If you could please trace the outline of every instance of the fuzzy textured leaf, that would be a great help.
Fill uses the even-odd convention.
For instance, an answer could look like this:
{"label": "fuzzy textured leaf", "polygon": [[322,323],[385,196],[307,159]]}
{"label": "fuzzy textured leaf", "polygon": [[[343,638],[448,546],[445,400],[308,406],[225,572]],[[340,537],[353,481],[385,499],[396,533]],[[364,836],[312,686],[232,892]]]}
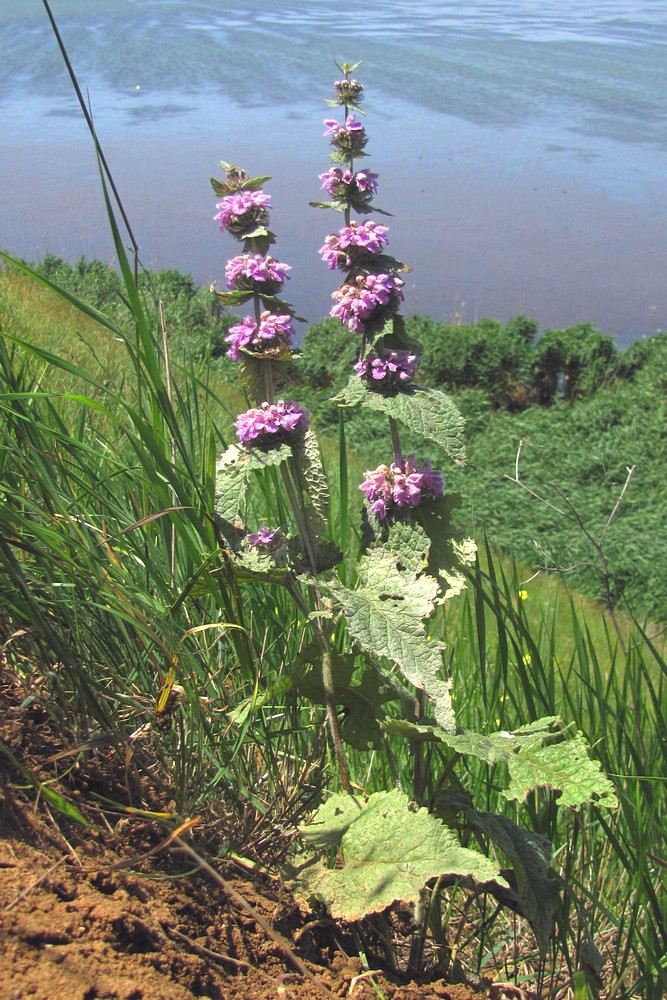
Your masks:
{"label": "fuzzy textured leaf", "polygon": [[248,301],[252,298],[252,292],[239,290],[220,292],[215,287],[211,287],[211,290],[216,297],[225,304],[228,305],[234,306],[242,304]]}
{"label": "fuzzy textured leaf", "polygon": [[311,529],[315,529],[318,538],[324,537],[327,528],[329,493],[327,480],[322,463],[319,445],[316,436],[309,428],[303,436],[295,441],[293,451],[299,487],[308,500],[312,511],[309,520]]}
{"label": "fuzzy textured leaf", "polygon": [[407,386],[394,395],[385,395],[381,392],[367,388],[358,377],[352,376],[346,387],[333,399],[342,405],[349,406],[360,404],[370,409],[378,410],[403,423],[411,430],[443,448],[456,464],[465,463],[464,419],[450,397],[438,390],[413,386]]}
{"label": "fuzzy textured leaf", "polygon": [[242,528],[243,513],[245,508],[246,488],[249,476],[253,472],[277,465],[291,457],[292,453],[290,447],[284,444],[278,447],[263,451],[258,448],[247,450],[237,445],[231,445],[223,454],[216,464],[216,489],[215,512],[221,519]]}
{"label": "fuzzy textured leaf", "polygon": [[437,640],[430,640],[425,631],[424,622],[433,612],[438,598],[438,583],[434,578],[418,571],[414,563],[414,552],[409,545],[393,549],[386,545],[379,545],[370,549],[360,560],[358,566],[358,588],[352,591],[333,580],[326,585],[330,593],[342,606],[350,633],[364,649],[377,656],[387,657],[397,665],[406,679],[427,694],[433,703],[436,720],[446,731],[454,733],[455,725],[449,682],[442,678],[444,646]]}
{"label": "fuzzy textured leaf", "polygon": [[465,814],[469,823],[489,836],[491,840],[507,857],[512,865],[515,874],[522,912],[533,928],[541,953],[544,958],[552,934],[554,918],[560,901],[560,881],[550,865],[552,845],[546,837],[520,827],[507,817],[497,814],[470,810]]}
{"label": "fuzzy textured leaf", "polygon": [[509,784],[502,794],[508,799],[525,800],[529,793],[540,787],[546,787],[560,793],[559,805],[577,807],[588,802],[607,808],[615,808],[617,802],[612,783],[602,771],[599,763],[589,757],[589,748],[581,732],[569,737],[559,717],[545,717],[532,724],[513,731],[482,734],[460,729],[456,734],[431,726],[419,725],[399,720],[386,720],[384,726],[387,731],[413,739],[443,742],[458,753],[477,757],[489,764],[505,764],[508,770]]}
{"label": "fuzzy textured leaf", "polygon": [[396,900],[415,901],[427,881],[442,875],[469,876],[480,882],[496,881],[503,882],[495,865],[476,851],[461,847],[452,831],[424,809],[412,812],[408,797],[398,790],[373,794],[366,800],[337,794],[319,810],[312,823],[302,831],[306,839],[322,844],[339,845],[343,861],[342,868],[330,869],[321,861],[314,860],[291,870],[291,884],[297,898],[306,901],[314,897],[327,905],[333,917],[353,921],[384,909]]}
{"label": "fuzzy textured leaf", "polygon": [[466,588],[465,570],[474,564],[477,550],[476,542],[455,526],[452,521],[452,511],[462,506],[459,494],[449,494],[429,504],[427,514],[422,519],[423,528],[428,535],[431,543],[429,551],[428,570],[439,579],[442,592],[442,601],[458,595]]}

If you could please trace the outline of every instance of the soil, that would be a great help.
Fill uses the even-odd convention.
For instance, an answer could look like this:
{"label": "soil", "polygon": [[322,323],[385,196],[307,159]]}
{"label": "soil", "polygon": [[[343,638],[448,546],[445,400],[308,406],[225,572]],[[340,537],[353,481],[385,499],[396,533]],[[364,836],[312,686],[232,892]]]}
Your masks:
{"label": "soil", "polygon": [[[15,766],[17,761],[44,781],[53,779],[54,768],[45,766],[48,759],[63,748],[63,736],[36,703],[19,709],[21,693],[7,675],[0,683],[0,739],[15,759],[0,755],[0,944],[5,959],[0,965],[0,996],[9,1000],[102,1000],[184,1000],[195,997],[217,1000],[296,1000],[329,996],[362,999],[382,997],[394,1000],[520,1000],[527,995],[508,985],[487,986],[481,993],[464,984],[400,981],[380,970],[366,976],[346,930],[299,910],[276,878],[247,872],[235,865],[217,866],[231,892],[201,873],[183,853],[165,849],[138,863],[136,855],[156,849],[167,831],[147,818],[117,815],[92,805],[76,783],[46,786],[67,795],[90,821],[88,828],[62,817]],[[256,910],[257,920],[240,907],[235,893]],[[134,860],[134,871],[121,868]]]}

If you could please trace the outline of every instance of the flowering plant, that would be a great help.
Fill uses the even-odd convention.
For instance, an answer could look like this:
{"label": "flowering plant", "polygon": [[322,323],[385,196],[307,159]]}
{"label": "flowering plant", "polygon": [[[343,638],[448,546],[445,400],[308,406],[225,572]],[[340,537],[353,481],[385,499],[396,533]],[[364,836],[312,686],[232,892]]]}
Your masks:
{"label": "flowering plant", "polygon": [[[275,364],[291,357],[293,308],[279,297],[290,266],[267,255],[274,238],[268,227],[270,199],[261,188],[267,177],[248,179],[242,169],[225,163],[226,179],[212,182],[221,200],[215,217],[223,231],[243,243],[243,251],[226,265],[227,292],[215,292],[228,305],[251,303],[254,308],[230,328],[228,357],[241,365],[254,404],[234,422],[238,441],[227,449],[218,462],[216,517],[232,565],[260,583],[283,586],[292,598],[305,632],[298,659],[281,680],[324,706],[342,792],[325,803],[304,836],[353,858],[356,836],[346,839],[353,823],[365,847],[359,863],[371,867],[378,845],[395,850],[385,824],[386,816],[412,841],[410,873],[397,890],[386,855],[377,874],[355,882],[354,865],[330,871],[324,862],[303,864],[292,872],[292,887],[305,903],[314,894],[329,905],[333,914],[353,921],[401,897],[416,900],[429,877],[473,876],[499,894],[507,887],[494,862],[457,844],[450,829],[423,809],[415,815],[405,794],[397,788],[365,798],[356,795],[346,747],[386,749],[388,735],[409,738],[414,768],[411,798],[419,805],[425,797],[425,740],[492,763],[503,762],[522,795],[544,780],[518,761],[528,746],[534,760],[553,751],[548,744],[553,719],[540,720],[529,733],[482,735],[458,729],[443,659],[444,645],[429,626],[439,606],[465,588],[465,570],[475,558],[475,545],[451,523],[458,498],[445,494],[445,477],[426,460],[402,452],[401,429],[425,438],[445,460],[464,464],[463,420],[452,401],[442,392],[416,385],[420,346],[407,335],[400,311],[406,266],[388,253],[388,227],[370,218],[360,221],[351,216],[376,213],[377,173],[356,169],[355,159],[366,155],[367,133],[355,116],[363,97],[363,85],[351,75],[356,68],[343,63],[330,105],[342,108],[342,122],[329,117],[324,122],[334,165],[319,178],[331,201],[311,203],[341,213],[343,225],[326,236],[319,253],[329,269],[343,275],[329,312],[355,335],[359,354],[346,386],[335,398],[340,407],[340,505],[337,518],[331,516],[328,486],[319,448],[305,409],[298,403],[274,398]],[[353,545],[347,497],[345,412],[354,406],[386,415],[391,459],[366,472],[357,490],[363,494],[359,547]],[[283,499],[274,506],[277,522],[252,527],[251,483],[259,476],[265,498],[278,488],[282,477]],[[587,777],[579,802],[596,786],[580,743],[569,743]],[[523,840],[527,866],[547,880],[546,865]],[[504,825],[498,836],[512,838]]]}

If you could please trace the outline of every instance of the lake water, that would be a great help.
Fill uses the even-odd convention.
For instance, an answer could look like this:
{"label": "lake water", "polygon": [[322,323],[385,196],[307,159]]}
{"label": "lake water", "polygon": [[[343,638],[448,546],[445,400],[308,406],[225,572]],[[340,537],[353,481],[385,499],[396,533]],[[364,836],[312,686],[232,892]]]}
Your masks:
{"label": "lake water", "polygon": [[[238,246],[217,231],[209,179],[221,158],[239,163],[253,173],[270,173],[278,256],[294,265],[288,294],[301,314],[313,321],[327,312],[335,279],[319,261],[317,249],[339,218],[307,206],[320,196],[318,175],[329,166],[322,124],[337,60],[364,60],[356,74],[366,86],[369,168],[380,174],[379,206],[392,213],[390,250],[414,268],[407,277],[405,313],[422,312],[443,320],[530,314],[545,328],[591,321],[623,342],[667,327],[667,202],[667,3],[500,0],[431,3],[406,0],[244,2],[234,5],[206,0],[52,0],[51,7],[95,116],[96,127],[148,267],[179,267],[203,283],[222,278],[225,260]],[[0,107],[4,134],[0,150],[0,244],[13,253],[35,259],[49,252],[73,259],[83,254],[113,261],[93,152],[41,0],[2,0],[1,13]]]}

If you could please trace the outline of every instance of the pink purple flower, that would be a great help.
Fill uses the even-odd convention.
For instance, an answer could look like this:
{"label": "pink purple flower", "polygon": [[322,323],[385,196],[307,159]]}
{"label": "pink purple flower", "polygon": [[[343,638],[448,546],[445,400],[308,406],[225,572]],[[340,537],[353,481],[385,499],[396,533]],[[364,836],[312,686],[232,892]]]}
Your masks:
{"label": "pink purple flower", "polygon": [[402,350],[392,350],[379,353],[371,352],[361,361],[357,363],[354,367],[360,379],[369,385],[383,388],[396,388],[412,381],[421,359],[415,354]]}
{"label": "pink purple flower", "polygon": [[395,309],[403,298],[402,287],[404,281],[395,275],[383,274],[356,275],[353,283],[345,283],[331,295],[336,304],[332,307],[330,314],[338,318],[352,330],[364,334],[369,326],[378,322]]}
{"label": "pink purple flower", "polygon": [[325,119],[323,124],[327,127],[324,136],[330,136],[332,145],[338,150],[349,156],[361,155],[367,141],[364,126],[351,115],[347,115],[344,125],[333,119]]}
{"label": "pink purple flower", "polygon": [[213,218],[220,223],[221,231],[229,230],[230,234],[240,238],[253,229],[268,222],[267,208],[270,207],[270,196],[260,191],[239,191],[226,197],[216,206],[220,211]]}
{"label": "pink purple flower", "polygon": [[274,295],[284,283],[285,278],[290,277],[285,273],[290,270],[290,266],[286,264],[275,260],[269,256],[264,257],[259,254],[242,254],[228,261],[225,271],[228,289],[235,290],[255,291],[265,295]]}
{"label": "pink purple flower", "polygon": [[433,470],[429,462],[425,461],[419,469],[416,465],[414,455],[409,455],[404,459],[394,462],[391,466],[381,465],[376,469],[365,473],[365,478],[358,488],[363,491],[372,512],[383,522],[390,513],[398,509],[407,508],[416,508],[423,500],[434,499],[442,495],[443,487],[443,477],[439,471]]}
{"label": "pink purple flower", "polygon": [[347,269],[355,265],[359,266],[369,261],[372,256],[381,253],[383,248],[388,242],[387,227],[368,220],[362,223],[352,220],[349,225],[342,228],[338,234],[329,234],[325,239],[325,245],[318,251],[330,269],[342,268]]}
{"label": "pink purple flower", "polygon": [[227,353],[232,361],[238,361],[241,349],[256,354],[263,354],[282,355],[290,345],[294,334],[294,330],[290,317],[282,314],[273,314],[268,311],[260,313],[259,323],[250,315],[245,315],[241,321],[230,328],[228,336],[224,339],[231,345]]}
{"label": "pink purple flower", "polygon": [[343,125],[336,120],[332,119],[325,119],[323,123],[327,128],[323,136],[336,136],[341,132],[364,132],[364,127],[361,123],[356,121],[354,115],[348,114]]}
{"label": "pink purple flower", "polygon": [[258,548],[269,550],[275,549],[283,539],[283,532],[279,529],[270,530],[266,525],[261,525],[256,533],[250,533],[246,535],[244,540],[247,544],[249,549]]}
{"label": "pink purple flower", "polygon": [[321,187],[325,189],[331,198],[352,204],[368,204],[377,190],[377,183],[378,175],[370,171],[362,171],[352,172],[351,170],[334,167],[320,175]]}
{"label": "pink purple flower", "polygon": [[306,411],[296,403],[279,400],[275,403],[263,402],[259,408],[252,408],[245,413],[239,415],[235,423],[238,439],[243,444],[270,444],[297,432],[305,432],[308,428],[308,419]]}

